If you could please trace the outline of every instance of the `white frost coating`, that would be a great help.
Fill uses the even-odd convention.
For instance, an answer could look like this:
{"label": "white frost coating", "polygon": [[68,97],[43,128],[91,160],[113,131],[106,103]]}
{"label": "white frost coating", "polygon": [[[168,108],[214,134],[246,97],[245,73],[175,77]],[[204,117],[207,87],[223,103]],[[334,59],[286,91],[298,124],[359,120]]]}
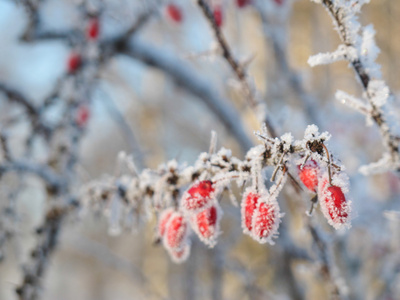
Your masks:
{"label": "white frost coating", "polygon": [[255,240],[262,244],[268,243],[273,246],[275,243],[273,239],[279,235],[278,231],[281,218],[285,215],[280,213],[280,208],[276,198],[277,194],[272,195],[264,195],[260,198],[258,202],[252,218],[252,229],[249,235]]}
{"label": "white frost coating", "polygon": [[368,165],[362,166],[359,168],[359,172],[364,175],[367,176],[375,174],[383,173],[391,170],[395,170],[399,168],[400,167],[400,163],[398,162],[393,162],[391,155],[388,153],[384,153],[382,158],[378,161],[374,163],[372,163]]}
{"label": "white frost coating", "polygon": [[331,137],[331,135],[327,132],[319,133],[319,128],[314,124],[310,125],[308,125],[305,131],[304,136],[304,140],[308,141],[321,140],[328,141]]}
{"label": "white frost coating", "polygon": [[[245,234],[251,235],[251,227],[254,211],[258,202],[260,198],[260,193],[253,187],[247,187],[242,196],[241,207],[241,224],[243,231],[244,235]],[[251,199],[253,203],[248,203]],[[248,198],[251,193],[253,196],[250,196],[249,200]]]}
{"label": "white frost coating", "polygon": [[351,47],[343,45],[339,45],[338,49],[333,52],[321,53],[314,55],[309,57],[308,62],[308,64],[312,67],[329,64],[339,61],[349,59],[353,59],[357,57],[356,49],[353,47]]}
{"label": "white frost coating", "polygon": [[346,193],[348,193],[348,188],[349,184],[347,175],[343,173],[333,175],[332,182],[332,187],[339,187],[345,195],[345,202],[340,203],[340,197],[337,193],[334,199],[332,193],[329,189],[329,179],[327,171],[319,180],[318,191],[318,198],[322,213],[323,213],[329,224],[337,230],[342,229],[347,229],[351,227],[351,201],[347,198]]}
{"label": "white frost coating", "polygon": [[[218,201],[214,200],[212,206],[202,211],[195,215],[190,218],[190,223],[193,230],[197,235],[201,241],[211,248],[212,248],[216,245],[218,236],[221,234],[220,227],[220,221],[222,217],[223,213]],[[209,210],[213,208],[211,207],[215,207],[216,213],[216,217],[215,224],[206,224],[206,219],[201,219],[200,222],[202,226],[199,226],[199,215],[206,212],[210,213]],[[203,228],[206,226],[207,228]]]}
{"label": "white frost coating", "polygon": [[381,107],[386,104],[387,101],[390,95],[390,92],[388,87],[383,80],[372,80],[369,82],[368,89],[368,93],[373,104],[377,107]]}
{"label": "white frost coating", "polygon": [[229,149],[227,149],[223,147],[218,151],[218,156],[222,156],[220,157],[225,156],[227,158],[231,158],[232,156],[232,151]]}
{"label": "white frost coating", "polygon": [[209,154],[214,154],[216,150],[217,146],[217,135],[216,131],[212,130],[214,131],[211,131],[211,137],[209,150]]}
{"label": "white frost coating", "polygon": [[370,115],[371,109],[370,105],[366,104],[362,100],[355,97],[343,91],[339,90],[338,90],[335,95],[336,99],[342,103],[356,110],[365,115]]}
{"label": "white frost coating", "polygon": [[[190,230],[189,223],[185,216],[179,211],[173,212],[166,225],[166,230],[162,240],[165,248],[170,252],[178,252],[184,249],[189,240],[188,238],[191,232]],[[175,224],[175,228],[171,227],[172,222]],[[180,226],[176,228],[176,224],[180,224]],[[174,221],[179,219],[182,221]]]}
{"label": "white frost coating", "polygon": [[176,251],[172,250],[168,250],[168,252],[173,262],[178,264],[182,263],[187,260],[190,254],[191,246],[189,240],[188,242],[184,247],[182,250]]}
{"label": "white frost coating", "polygon": [[364,27],[362,34],[362,41],[360,50],[361,54],[360,59],[364,65],[367,72],[373,78],[381,78],[380,65],[375,62],[381,50],[376,46],[375,39],[375,31],[372,24],[371,24]]}
{"label": "white frost coating", "polygon": [[278,182],[269,188],[269,192],[271,196],[277,198],[278,195],[282,189],[286,182],[287,178],[287,173],[283,174],[282,171],[278,171],[277,177],[280,179],[276,181]]}
{"label": "white frost coating", "polygon": [[283,151],[289,151],[294,139],[291,133],[285,133],[285,134],[281,136],[281,140],[283,143]]}

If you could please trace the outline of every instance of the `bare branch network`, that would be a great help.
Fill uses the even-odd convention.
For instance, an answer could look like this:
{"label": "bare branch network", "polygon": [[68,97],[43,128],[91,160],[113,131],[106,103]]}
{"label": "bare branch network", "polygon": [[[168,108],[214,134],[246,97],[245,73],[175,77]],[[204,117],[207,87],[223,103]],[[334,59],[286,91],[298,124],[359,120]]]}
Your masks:
{"label": "bare branch network", "polygon": [[[42,222],[33,227],[35,245],[24,244],[23,268],[13,293],[21,300],[47,299],[46,273],[52,264],[63,231],[73,226],[72,220],[86,221],[100,215],[96,222],[108,221],[108,234],[114,236],[129,230],[148,234],[144,225],[153,229],[150,240],[154,246],[161,244],[176,265],[170,265],[171,270],[183,270],[179,281],[174,271],[167,274],[168,281],[155,282],[143,263],[132,264],[128,259],[120,258],[104,245],[84,238],[75,246],[96,260],[129,276],[146,299],[195,299],[205,295],[203,280],[198,271],[206,266],[199,241],[207,246],[211,261],[210,299],[386,299],[397,299],[400,284],[399,235],[400,213],[398,175],[400,167],[398,128],[390,120],[395,96],[382,78],[377,58],[379,51],[375,41],[373,25],[362,26],[357,19],[366,0],[313,0],[327,9],[342,43],[334,52],[312,55],[307,62],[312,67],[344,60],[349,63],[363,92],[359,98],[339,89],[333,97],[366,116],[367,126],[375,124],[380,134],[380,143],[384,149],[380,161],[356,168],[365,176],[381,173],[392,184],[387,201],[376,201],[370,182],[371,178],[354,174],[336,157],[328,144],[332,134],[318,130],[327,127],[329,119],[337,117],[331,109],[322,106],[316,93],[308,92],[301,73],[289,63],[288,24],[293,6],[292,0],[267,0],[125,1],[120,2],[89,0],[66,1],[18,0],[1,4],[19,13],[25,22],[16,42],[26,46],[59,43],[69,50],[64,70],[44,96],[38,97],[23,86],[0,74],[0,185],[0,262],[9,258],[8,251],[20,239],[20,224],[29,220],[21,210],[21,200],[35,188],[43,199]],[[141,65],[140,70],[157,70],[174,93],[170,111],[186,106],[190,108],[179,113],[178,127],[195,128],[195,135],[205,128],[218,127],[225,146],[217,150],[217,131],[213,131],[207,153],[196,149],[195,162],[188,164],[172,159],[151,169],[149,145],[158,142],[147,129],[139,130],[143,103],[132,103],[138,110],[132,118],[116,102],[106,86],[131,85],[123,80],[124,66],[117,70],[118,59]],[[97,109],[98,93],[106,98],[104,106],[132,153],[121,151],[116,160],[117,171],[112,175],[83,180],[84,157],[81,150],[91,135],[90,125]],[[265,90],[252,67],[258,53],[243,59],[239,26],[258,27],[256,42],[263,41],[266,47],[266,65],[271,64]],[[53,28],[48,18],[56,9],[73,9],[75,21]],[[183,37],[197,39],[196,30],[202,32],[195,44],[209,40],[213,43],[206,51],[188,55]],[[145,83],[139,82],[135,94],[143,94],[143,102],[149,102],[158,88],[153,81],[148,96],[144,91]],[[358,144],[355,154],[371,161],[366,145]],[[144,122],[161,124],[162,115],[153,111]],[[243,247],[237,247],[243,234],[252,237]],[[187,287],[179,294],[175,285],[181,280]],[[204,119],[196,120],[199,114],[195,105],[202,105]],[[348,149],[338,147],[339,157],[348,156]],[[251,256],[268,258],[248,265]],[[144,248],[147,242],[143,235],[135,241]],[[228,281],[231,275],[240,282],[240,293],[235,289],[236,281]],[[253,241],[275,247],[254,248]],[[158,129],[160,135],[168,142],[169,132]],[[0,279],[9,276],[0,264]],[[367,291],[377,277],[379,286]],[[106,135],[106,131],[96,128],[96,135]],[[247,129],[262,128],[251,136]],[[294,139],[299,131],[304,131],[302,139]],[[226,147],[224,134],[233,141]],[[162,98],[166,103],[168,95],[163,90]],[[107,137],[107,142],[111,145],[115,137]],[[141,130],[148,136],[144,143]],[[368,241],[359,240],[364,234]],[[294,97],[281,95],[292,93]]]}

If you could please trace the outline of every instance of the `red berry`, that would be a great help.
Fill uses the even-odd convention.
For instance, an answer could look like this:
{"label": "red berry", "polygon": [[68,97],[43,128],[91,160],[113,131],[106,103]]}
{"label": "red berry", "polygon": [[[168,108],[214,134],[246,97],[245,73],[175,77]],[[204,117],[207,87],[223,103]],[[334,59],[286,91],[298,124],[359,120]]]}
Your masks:
{"label": "red berry", "polygon": [[82,105],[78,108],[76,118],[76,123],[77,123],[79,127],[84,127],[87,123],[90,116],[90,112],[89,108],[86,105]]}
{"label": "red berry", "polygon": [[193,227],[195,231],[201,240],[205,243],[212,247],[216,244],[216,238],[219,232],[219,221],[221,213],[218,204],[216,204],[196,214],[193,219]]}
{"label": "red berry", "polygon": [[318,185],[319,167],[316,161],[312,160],[308,160],[302,169],[301,166],[298,166],[299,178],[308,189],[313,192],[316,192]]}
{"label": "red berry", "polygon": [[275,3],[279,6],[281,6],[283,4],[283,0],[274,0]]}
{"label": "red berry", "polygon": [[259,194],[251,192],[249,192],[244,195],[241,206],[242,227],[245,233],[250,233],[252,229],[252,223],[253,215],[258,203],[260,196]]}
{"label": "red berry", "polygon": [[96,40],[98,37],[100,29],[100,26],[99,21],[97,17],[93,18],[92,17],[89,21],[86,32],[86,35],[89,40]]}
{"label": "red berry", "polygon": [[213,13],[216,24],[219,27],[221,27],[223,22],[223,17],[222,10],[221,6],[216,6]]}
{"label": "red berry", "polygon": [[214,196],[214,190],[213,183],[208,180],[204,180],[206,181],[201,181],[195,184],[191,187],[189,189],[183,196],[181,204],[185,210],[190,211],[197,211],[201,209],[205,208],[210,204]]}
{"label": "red berry", "polygon": [[266,202],[268,201],[260,201],[259,204],[254,212],[252,223],[252,237],[260,243],[264,243],[268,242],[273,244],[272,238],[276,236],[277,234],[280,221],[280,216],[279,207],[276,201]]}
{"label": "red berry", "polygon": [[188,225],[186,220],[184,216],[179,212],[174,212],[171,216],[166,228],[164,239],[164,244],[168,250],[173,251],[178,251],[182,250],[186,243],[186,239],[188,235]]}
{"label": "red berry", "polygon": [[176,263],[181,263],[185,261],[188,257],[190,253],[190,244],[188,243],[186,243],[182,250],[178,250],[176,251],[174,250],[168,251],[170,255],[172,260]]}
{"label": "red berry", "polygon": [[338,230],[343,225],[347,225],[349,217],[349,207],[344,194],[341,188],[337,186],[329,186],[323,190],[323,194],[321,195],[320,200],[321,208],[325,216],[330,224]]}
{"label": "red berry", "polygon": [[244,7],[251,3],[251,0],[236,0],[237,6],[240,8]]}
{"label": "red berry", "polygon": [[174,209],[170,208],[166,208],[160,215],[158,225],[158,233],[160,237],[163,237],[166,230],[166,227],[169,220],[174,211]]}
{"label": "red berry", "polygon": [[76,52],[72,52],[69,57],[68,60],[67,66],[68,68],[68,72],[70,73],[74,73],[80,67],[82,62],[80,54]]}
{"label": "red berry", "polygon": [[181,10],[177,5],[173,4],[168,4],[166,10],[167,14],[173,21],[177,23],[181,23],[183,19],[183,18]]}

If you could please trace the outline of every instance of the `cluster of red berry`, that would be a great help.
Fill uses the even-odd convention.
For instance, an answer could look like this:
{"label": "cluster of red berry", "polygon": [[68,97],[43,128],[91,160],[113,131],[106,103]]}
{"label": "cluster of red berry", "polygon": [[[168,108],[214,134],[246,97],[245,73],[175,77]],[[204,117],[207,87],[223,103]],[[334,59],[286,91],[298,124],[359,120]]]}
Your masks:
{"label": "cluster of red berry", "polygon": [[[100,31],[100,25],[98,17],[93,17],[88,21],[85,33],[87,41],[94,41],[98,40],[99,35]],[[70,54],[67,61],[67,70],[69,74],[75,74],[81,67],[83,63],[83,59],[81,54],[77,51],[73,50]],[[87,123],[90,116],[90,111],[87,105],[80,105],[76,111],[75,121],[78,126],[82,128],[86,126]]]}
{"label": "cluster of red berry", "polygon": [[219,204],[217,200],[214,186],[211,181],[206,180],[195,183],[185,193],[182,198],[179,209],[168,208],[161,213],[158,225],[158,235],[163,239],[163,244],[175,262],[182,262],[187,258],[190,252],[190,245],[189,234],[192,229],[204,243],[212,248],[216,243],[216,239],[219,233],[219,224],[222,214]]}
{"label": "cluster of red berry", "polygon": [[303,184],[313,193],[317,193],[322,212],[330,224],[337,229],[347,225],[349,220],[350,208],[349,202],[346,199],[342,187],[332,184],[326,171],[323,170],[316,161],[311,159],[306,162],[303,166],[298,166],[299,177]]}
{"label": "cluster of red berry", "polygon": [[[173,3],[169,3],[166,7],[166,14],[173,22],[177,23],[181,23],[183,20],[183,13],[181,8],[177,5]],[[212,7],[212,8],[214,19],[217,26],[220,27],[223,25],[223,19],[224,21],[222,5],[218,4],[217,4]],[[239,8],[243,8],[251,4],[251,0],[236,0],[236,6]],[[272,0],[279,6],[283,4],[283,0]]]}
{"label": "cluster of red berry", "polygon": [[277,201],[270,196],[268,192],[261,193],[250,188],[243,196],[241,208],[242,226],[244,233],[249,234],[254,239],[261,243],[267,243],[273,244],[273,238],[277,235],[281,216],[279,207]]}
{"label": "cluster of red berry", "polygon": [[[95,41],[98,39],[100,30],[100,26],[99,21],[97,17],[92,17],[88,22],[86,29],[86,39],[89,41]],[[76,72],[82,65],[83,59],[82,61],[82,57],[80,53],[76,51],[72,51],[68,57],[67,66],[68,73],[72,74]]]}

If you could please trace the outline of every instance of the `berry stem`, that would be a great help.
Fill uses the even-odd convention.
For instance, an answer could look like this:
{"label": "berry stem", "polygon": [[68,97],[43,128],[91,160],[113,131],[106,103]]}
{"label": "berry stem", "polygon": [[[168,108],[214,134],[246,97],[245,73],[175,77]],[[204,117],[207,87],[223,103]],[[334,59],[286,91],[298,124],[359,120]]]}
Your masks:
{"label": "berry stem", "polygon": [[278,171],[282,166],[282,162],[284,157],[287,153],[288,152],[283,152],[277,165],[271,177],[271,182],[274,182],[275,180],[276,175]]}
{"label": "berry stem", "polygon": [[329,183],[331,187],[332,185],[331,170],[331,164],[329,152],[327,148],[324,144],[325,143],[321,143],[321,144],[323,147],[326,153],[328,161],[328,169]]}
{"label": "berry stem", "polygon": [[279,181],[275,186],[275,187],[274,191],[270,192],[271,197],[275,192],[276,192],[280,189],[279,188],[283,181],[285,177],[287,170],[287,168],[284,164],[282,167],[282,171],[283,171],[282,175],[279,180]]}

